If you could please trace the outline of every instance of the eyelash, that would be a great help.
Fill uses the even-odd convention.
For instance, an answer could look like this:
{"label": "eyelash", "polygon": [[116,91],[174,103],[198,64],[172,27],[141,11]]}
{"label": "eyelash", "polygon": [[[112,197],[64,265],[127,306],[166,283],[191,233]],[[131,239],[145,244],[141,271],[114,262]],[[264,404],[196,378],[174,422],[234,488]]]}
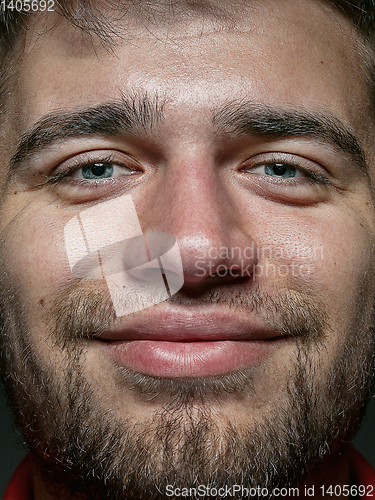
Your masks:
{"label": "eyelash", "polygon": [[[60,183],[68,183],[75,186],[95,189],[116,181],[120,177],[111,177],[99,179],[69,178],[73,173],[91,165],[99,163],[105,163],[113,165],[115,167],[125,167],[131,172],[123,177],[130,177],[142,173],[140,168],[137,169],[125,161],[121,162],[115,159],[113,155],[109,155],[95,158],[80,159],[79,157],[73,160],[71,165],[47,177],[45,184],[50,185],[56,185]],[[255,157],[247,161],[247,165],[242,166],[240,172],[257,175],[251,171],[257,168],[277,163],[292,167],[306,175],[306,178],[299,178],[276,176],[272,176],[265,174],[260,174],[266,176],[268,181],[275,182],[293,187],[303,184],[320,185],[325,186],[330,184],[329,180],[324,176],[309,168],[303,166],[293,158],[286,158],[289,154],[273,154],[269,154],[257,155],[265,157],[264,161],[261,157],[258,161]]]}
{"label": "eyelash", "polygon": [[[256,161],[252,160],[252,164],[248,166],[245,165],[240,171],[245,172],[252,173],[252,169],[253,170],[260,167],[264,167],[271,164],[283,164],[287,166],[295,168],[297,171],[301,172],[308,177],[303,179],[285,178],[281,177],[277,178],[277,182],[286,182],[290,185],[293,183],[299,183],[303,180],[305,183],[309,182],[313,184],[328,185],[330,184],[329,180],[325,176],[318,173],[311,169],[301,166],[298,162],[288,158],[288,159],[276,155],[268,158],[264,160]],[[272,178],[276,180],[276,177]]]}
{"label": "eyelash", "polygon": [[115,160],[112,155],[106,157],[101,157],[90,159],[86,161],[78,160],[74,160],[74,163],[68,167],[47,178],[46,184],[51,185],[55,185],[61,182],[68,182],[73,183],[76,185],[88,185],[91,187],[95,187],[103,184],[103,182],[113,182],[115,178],[108,178],[93,180],[81,178],[73,178],[69,179],[69,176],[75,172],[88,166],[100,163],[109,164],[114,166],[127,168],[132,172],[129,176],[141,173],[130,166]]}

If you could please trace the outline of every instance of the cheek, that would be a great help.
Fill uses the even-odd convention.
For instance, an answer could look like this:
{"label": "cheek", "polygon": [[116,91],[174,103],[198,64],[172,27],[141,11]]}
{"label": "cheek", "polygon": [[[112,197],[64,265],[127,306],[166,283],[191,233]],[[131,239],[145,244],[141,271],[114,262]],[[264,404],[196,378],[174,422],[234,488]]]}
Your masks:
{"label": "cheek", "polygon": [[374,240],[372,232],[357,220],[346,213],[335,220],[334,224],[322,226],[316,235],[324,242],[324,257],[317,269],[317,274],[320,279],[320,284],[315,285],[322,296],[326,298],[326,302],[329,307],[329,313],[335,321],[339,328],[348,330],[354,328],[358,329],[371,323],[372,319],[375,293],[374,266],[374,258],[373,254]]}
{"label": "cheek", "polygon": [[71,275],[64,243],[64,226],[71,216],[65,217],[56,213],[48,206],[40,207],[34,207],[29,205],[27,210],[21,211],[17,216],[13,218],[2,232],[2,264],[8,279],[8,284],[20,297],[27,310],[34,312],[41,303],[45,307],[51,302],[63,284],[67,282]]}
{"label": "cheek", "polygon": [[335,330],[347,332],[362,318],[370,321],[374,301],[375,289],[373,253],[374,243],[372,231],[349,210],[337,210],[333,212],[315,210],[304,214],[295,211],[283,215],[268,214],[268,224],[264,218],[263,230],[258,239],[260,243],[260,260],[266,270],[268,265],[272,273],[266,273],[258,279],[265,285],[272,286],[272,281],[278,288],[283,287],[307,293],[325,308],[330,324]]}

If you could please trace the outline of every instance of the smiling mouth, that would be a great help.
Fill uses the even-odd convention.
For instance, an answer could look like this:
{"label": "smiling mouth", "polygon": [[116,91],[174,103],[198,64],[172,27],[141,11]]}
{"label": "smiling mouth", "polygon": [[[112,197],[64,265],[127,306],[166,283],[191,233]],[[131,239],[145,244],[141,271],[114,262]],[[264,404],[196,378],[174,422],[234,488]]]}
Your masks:
{"label": "smiling mouth", "polygon": [[200,296],[199,301],[194,299],[176,298],[127,316],[117,318],[104,290],[94,290],[86,284],[81,287],[74,286],[66,292],[51,314],[56,341],[62,349],[81,343],[97,351],[101,357],[121,371],[126,370],[155,377],[173,378],[214,377],[264,364],[286,352],[291,344],[301,343],[307,346],[324,341],[328,327],[324,310],[318,307],[309,295],[294,291],[270,295],[265,293],[224,292],[213,302],[211,296]]}

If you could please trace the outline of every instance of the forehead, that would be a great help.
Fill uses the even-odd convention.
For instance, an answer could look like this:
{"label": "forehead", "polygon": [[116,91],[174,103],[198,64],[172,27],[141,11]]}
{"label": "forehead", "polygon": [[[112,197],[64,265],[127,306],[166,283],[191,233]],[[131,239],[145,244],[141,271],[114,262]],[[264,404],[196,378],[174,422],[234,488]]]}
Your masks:
{"label": "forehead", "polygon": [[116,24],[122,34],[111,51],[96,41],[90,42],[68,22],[47,18],[42,21],[28,33],[25,52],[20,65],[14,95],[17,124],[20,133],[51,110],[74,108],[107,102],[118,98],[121,93],[137,92],[150,95],[159,95],[169,103],[171,121],[177,108],[178,119],[185,115],[190,127],[192,115],[196,122],[208,116],[207,112],[230,101],[243,99],[273,105],[304,108],[332,113],[358,130],[362,128],[363,114],[367,112],[368,98],[361,42],[348,21],[322,3],[309,0],[254,0],[235,9],[228,6],[228,17],[208,14],[187,13],[158,17],[154,22],[129,12]]}

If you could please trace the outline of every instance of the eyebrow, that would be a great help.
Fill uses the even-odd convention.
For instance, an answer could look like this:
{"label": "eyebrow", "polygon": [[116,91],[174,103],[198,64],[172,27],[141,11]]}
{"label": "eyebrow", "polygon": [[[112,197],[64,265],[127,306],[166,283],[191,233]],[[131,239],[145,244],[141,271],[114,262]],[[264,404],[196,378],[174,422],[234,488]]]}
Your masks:
{"label": "eyebrow", "polygon": [[[147,94],[125,96],[123,93],[118,101],[102,104],[87,108],[54,111],[39,120],[22,136],[10,161],[9,174],[32,155],[56,142],[70,137],[91,136],[116,136],[123,134],[151,133],[163,120],[164,116],[165,101],[161,101],[157,95],[151,99]],[[247,135],[269,139],[273,139],[304,136],[319,139],[332,144],[351,157],[362,170],[368,169],[364,151],[352,130],[335,116],[301,109],[286,109],[282,107],[256,103],[249,101],[232,101],[213,111],[212,119],[216,132],[224,131],[232,135],[241,136]]]}
{"label": "eyebrow", "polygon": [[37,152],[56,142],[70,137],[91,136],[116,136],[123,134],[150,133],[163,119],[164,102],[156,96],[152,99],[146,94],[125,96],[123,93],[118,101],[106,103],[83,109],[57,110],[50,113],[39,120],[22,136],[16,147],[16,151],[10,161],[10,172],[14,170],[23,162]]}
{"label": "eyebrow", "polygon": [[330,143],[347,155],[351,157],[362,170],[369,170],[364,150],[350,127],[345,124],[335,115],[329,115],[319,112],[314,112],[303,109],[286,108],[245,101],[232,101],[214,112],[213,121],[217,129],[238,136],[250,135],[267,139],[275,139],[293,137],[310,137]]}

